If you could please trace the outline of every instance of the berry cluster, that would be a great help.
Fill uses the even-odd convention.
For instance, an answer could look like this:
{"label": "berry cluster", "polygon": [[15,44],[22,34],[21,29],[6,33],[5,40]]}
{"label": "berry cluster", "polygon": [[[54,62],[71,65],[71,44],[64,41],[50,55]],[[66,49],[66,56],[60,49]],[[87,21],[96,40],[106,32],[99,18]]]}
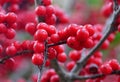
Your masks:
{"label": "berry cluster", "polygon": [[51,6],[51,0],[44,0],[41,2],[42,4],[36,7],[35,12],[38,17],[39,15],[40,21],[45,22],[48,24],[52,25],[58,23],[67,23],[68,21],[68,20],[67,16],[63,14],[63,10],[62,12],[61,10],[57,8],[56,10],[52,4]]}
{"label": "berry cluster", "polygon": [[17,27],[17,22],[16,24],[17,19],[17,15],[15,13],[11,12],[10,12],[6,14],[2,13],[0,13],[0,33],[5,35],[8,39],[13,39],[15,37],[16,33],[14,29]]}
{"label": "berry cluster", "polygon": [[[105,76],[112,74],[118,74],[120,70],[120,66],[117,60],[113,59],[109,61],[104,63],[102,60],[103,53],[99,50],[105,49],[109,49],[108,48],[110,44],[114,39],[116,33],[112,32],[115,30],[114,27],[109,31],[107,35],[106,40],[102,39],[106,33],[106,30],[110,30],[108,29],[103,29],[104,25],[102,24],[96,24],[94,20],[91,21],[95,23],[90,24],[86,24],[82,23],[84,25],[74,24],[64,25],[69,22],[68,18],[62,10],[56,6],[52,6],[52,0],[39,0],[35,2],[37,6],[33,12],[32,7],[33,0],[0,0],[0,82],[11,82],[11,80],[5,79],[10,75],[11,75],[13,71],[17,71],[15,69],[21,66],[21,64],[25,66],[26,64],[25,63],[32,59],[32,63],[38,67],[42,75],[41,78],[41,82],[60,82],[61,78],[66,80],[66,78],[62,78],[57,69],[59,67],[63,67],[64,69],[61,68],[65,77],[70,80],[72,79],[76,79],[74,75],[78,75],[77,78],[82,75],[82,79],[87,78],[86,82],[100,82],[105,78],[89,79],[90,78],[100,77]],[[114,4],[113,5],[113,0],[106,0],[104,6],[102,10],[102,14],[106,17],[110,17],[110,16],[114,10],[113,8]],[[31,40],[18,41],[14,38],[15,36],[17,31],[28,32],[31,36]],[[118,19],[120,19],[119,15],[114,17],[118,20],[111,20],[114,22],[107,22],[111,24],[107,26],[109,27],[111,25],[117,27],[117,25],[119,25],[120,20]],[[37,77],[33,75],[32,80],[33,82],[37,82],[40,78]],[[25,79],[21,78],[17,78],[16,82],[27,82]],[[69,46],[71,50],[68,51],[68,53],[64,51],[68,48]],[[56,65],[50,65],[54,63],[52,62],[57,63],[58,67],[54,67]],[[47,71],[43,71],[43,67],[47,67],[46,68]],[[79,5],[78,4],[77,9],[81,9]],[[120,0],[117,0],[119,5],[120,4]],[[120,26],[119,26],[118,27],[118,31],[120,31]],[[60,24],[63,28],[59,28]],[[120,81],[120,78],[118,78],[118,82]],[[34,19],[37,17],[38,20]],[[23,29],[21,31],[21,28],[25,28]],[[43,72],[45,74],[42,74],[42,70]],[[63,45],[63,44],[67,44],[68,45]],[[16,56],[20,56],[21,57],[16,57]],[[79,20],[80,22],[83,20]],[[91,76],[93,77],[89,77],[89,75]],[[60,69],[59,71],[62,72]],[[87,22],[90,20],[86,21]],[[61,25],[64,24],[63,26]],[[80,66],[80,71],[79,69]]]}

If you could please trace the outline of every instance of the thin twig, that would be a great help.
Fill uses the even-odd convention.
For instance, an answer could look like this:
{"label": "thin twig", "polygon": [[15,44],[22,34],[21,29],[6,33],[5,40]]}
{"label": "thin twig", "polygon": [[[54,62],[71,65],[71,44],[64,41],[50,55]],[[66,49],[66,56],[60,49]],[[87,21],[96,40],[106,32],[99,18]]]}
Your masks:
{"label": "thin twig", "polygon": [[61,41],[57,43],[48,44],[48,47],[57,46],[57,45],[66,44],[66,41]]}
{"label": "thin twig", "polygon": [[22,50],[24,51],[17,52],[15,55],[11,56],[7,56],[1,59],[0,60],[1,65],[2,64],[7,60],[11,58],[13,58],[17,56],[19,56],[30,53],[33,53],[33,51],[27,50]]}
{"label": "thin twig", "polygon": [[45,64],[47,60],[48,56],[47,57],[48,51],[47,41],[45,41],[44,46],[45,44],[44,56],[44,61],[42,66],[38,66],[39,70],[38,78],[37,82],[40,82],[41,77],[43,72],[43,70],[45,66]]}
{"label": "thin twig", "polygon": [[[80,80],[93,79],[103,77],[107,75],[101,74],[95,74],[93,75],[88,75],[82,76],[74,75],[72,76],[72,80]],[[116,70],[118,71],[114,71],[110,74],[108,75],[119,74],[120,74],[120,70]]]}

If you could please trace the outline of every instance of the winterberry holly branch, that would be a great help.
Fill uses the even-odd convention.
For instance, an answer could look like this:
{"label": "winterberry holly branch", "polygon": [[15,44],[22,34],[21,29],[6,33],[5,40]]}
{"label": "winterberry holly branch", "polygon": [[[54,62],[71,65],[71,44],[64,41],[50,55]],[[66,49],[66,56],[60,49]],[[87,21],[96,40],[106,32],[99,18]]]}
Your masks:
{"label": "winterberry holly branch", "polygon": [[[77,75],[80,71],[85,65],[87,61],[93,54],[101,45],[106,39],[110,34],[111,33],[117,30],[117,27],[115,25],[115,21],[118,16],[120,12],[120,7],[118,5],[114,4],[116,8],[116,5],[118,7],[117,11],[114,7],[114,10],[111,16],[110,15],[110,19],[109,17],[108,19],[105,26],[105,31],[103,30],[105,33],[104,32],[103,36],[98,43],[99,44],[97,44],[91,49],[87,55],[88,56],[85,56],[82,60],[78,61],[76,67],[75,65],[75,69],[74,67],[72,71],[73,73],[77,73]],[[114,2],[116,3],[115,0]]]}

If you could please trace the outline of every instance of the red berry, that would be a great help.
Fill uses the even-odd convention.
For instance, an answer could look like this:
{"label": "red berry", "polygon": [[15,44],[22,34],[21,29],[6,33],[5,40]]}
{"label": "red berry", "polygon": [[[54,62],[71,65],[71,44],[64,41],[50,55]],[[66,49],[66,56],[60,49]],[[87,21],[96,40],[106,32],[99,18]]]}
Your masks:
{"label": "red berry", "polygon": [[5,20],[5,15],[2,13],[0,13],[0,23],[4,22]]}
{"label": "red berry", "polygon": [[57,52],[58,54],[64,52],[64,46],[62,45],[58,45],[60,46],[55,46],[54,48]]}
{"label": "red berry", "polygon": [[21,49],[21,43],[19,41],[15,41],[14,43],[13,41],[13,44],[17,50]]}
{"label": "red berry", "polygon": [[72,51],[70,51],[69,56],[73,61],[78,61],[80,59],[81,55],[82,54],[75,50]]}
{"label": "red berry", "polygon": [[120,33],[120,25],[118,25],[118,30]]}
{"label": "red berry", "polygon": [[38,6],[37,8],[36,6],[35,13],[39,16],[44,16],[46,14],[46,10],[45,6]]}
{"label": "red berry", "polygon": [[47,59],[45,65],[46,67],[50,66],[50,61],[51,60]]}
{"label": "red berry", "polygon": [[55,8],[51,5],[50,5],[46,7],[46,13],[49,17],[50,16],[55,13]]}
{"label": "red berry", "polygon": [[48,51],[48,57],[49,59],[53,59],[56,58],[57,53],[55,49],[53,48],[49,48]]}
{"label": "red berry", "polygon": [[16,50],[15,46],[11,45],[12,46],[8,46],[6,49],[7,56],[8,55],[10,55],[11,56],[16,54],[17,52],[17,48]]}
{"label": "red berry", "polygon": [[0,46],[0,54],[2,54],[3,50],[3,48],[1,44]]}
{"label": "red berry", "polygon": [[105,4],[102,9],[102,13],[105,17],[109,17],[113,10],[113,4],[114,3],[110,2],[106,4]]}
{"label": "red berry", "polygon": [[69,36],[76,36],[77,30],[83,27],[84,26],[79,26],[76,24],[70,24],[66,29],[67,32]]}
{"label": "red berry", "polygon": [[67,59],[67,57],[65,53],[59,53],[57,57],[58,61],[63,62],[65,62]]}
{"label": "red berry", "polygon": [[92,36],[95,32],[95,30],[93,29],[95,29],[92,25],[88,24],[84,26],[87,31],[88,31],[90,36]]}
{"label": "red berry", "polygon": [[50,5],[52,1],[50,0],[43,0],[43,4],[46,6]]}
{"label": "red berry", "polygon": [[48,29],[48,25],[46,23],[42,22],[38,23],[38,24],[36,28],[38,29],[42,29],[47,30]]}
{"label": "red berry", "polygon": [[18,4],[11,4],[11,5],[8,9],[9,11],[16,12],[20,9]]}
{"label": "red berry", "polygon": [[36,65],[42,65],[43,63],[43,54],[41,53],[42,54],[38,53],[34,53],[32,57],[32,63]]}
{"label": "red berry", "polygon": [[33,48],[34,52],[39,53],[43,52],[45,48],[44,43],[39,42],[35,42],[33,46]]}
{"label": "red berry", "polygon": [[105,40],[102,45],[101,48],[103,49],[107,49],[109,47],[110,43],[108,40]]}
{"label": "red berry", "polygon": [[7,31],[7,27],[2,23],[0,23],[0,33],[6,33]]}
{"label": "red berry", "polygon": [[56,75],[56,73],[54,69],[49,69],[46,73],[47,77],[51,78],[53,75]]}
{"label": "red berry", "polygon": [[94,57],[97,58],[102,58],[102,54],[103,56],[102,52],[98,51],[97,50],[94,54]]}
{"label": "red berry", "polygon": [[89,32],[85,29],[80,29],[77,31],[76,38],[77,40],[81,42],[82,42],[86,41],[89,37]]}
{"label": "red berry", "polygon": [[50,78],[50,82],[59,82],[59,76],[58,75],[54,75]]}
{"label": "red berry", "polygon": [[109,61],[109,65],[111,66],[113,70],[119,70],[119,64],[117,60],[115,59],[113,59]]}
{"label": "red berry", "polygon": [[52,34],[51,37],[51,41],[54,43],[56,43],[60,41],[60,38],[58,34]]}
{"label": "red berry", "polygon": [[110,65],[108,64],[104,64],[106,65],[102,65],[100,68],[101,72],[104,74],[108,74],[112,73],[112,69]]}
{"label": "red berry", "polygon": [[75,62],[73,61],[71,61],[67,63],[66,67],[68,71],[71,71],[74,66],[75,66]]}
{"label": "red berry", "polygon": [[32,35],[35,33],[36,29],[36,27],[34,23],[28,23],[27,25],[26,23],[25,30],[31,34]]}
{"label": "red berry", "polygon": [[115,34],[111,33],[108,37],[109,38],[107,38],[109,42],[112,42],[115,38]]}
{"label": "red berry", "polygon": [[92,39],[87,39],[84,43],[84,47],[87,48],[91,48],[95,45],[94,44]]}
{"label": "red berry", "polygon": [[7,28],[7,33],[5,33],[5,36],[9,39],[13,39],[15,37],[16,33],[16,31],[14,29],[10,28],[8,30]]}
{"label": "red berry", "polygon": [[54,25],[56,22],[56,17],[53,13],[51,16],[46,16],[45,21],[47,24]]}
{"label": "red berry", "polygon": [[44,42],[48,37],[48,34],[46,30],[42,29],[38,29],[35,33],[34,35],[34,39],[40,41],[40,42]]}
{"label": "red berry", "polygon": [[47,30],[45,31],[47,31],[49,36],[51,36],[51,35],[56,33],[56,31],[57,31],[55,26],[51,25],[49,25]]}
{"label": "red berry", "polygon": [[16,22],[17,20],[17,15],[15,13],[11,12],[9,12],[6,16],[6,21],[10,24],[12,24]]}
{"label": "red berry", "polygon": [[62,31],[58,31],[58,34],[60,38],[60,40],[67,40],[68,36],[69,38],[68,32],[67,34],[65,30],[60,30]]}
{"label": "red berry", "polygon": [[75,37],[69,37],[67,40],[67,44],[68,46],[77,50],[81,50],[82,48],[82,47],[78,41],[77,41]]}
{"label": "red berry", "polygon": [[26,41],[23,41],[21,45],[22,49],[28,49],[30,44],[30,41],[28,40],[24,40]]}

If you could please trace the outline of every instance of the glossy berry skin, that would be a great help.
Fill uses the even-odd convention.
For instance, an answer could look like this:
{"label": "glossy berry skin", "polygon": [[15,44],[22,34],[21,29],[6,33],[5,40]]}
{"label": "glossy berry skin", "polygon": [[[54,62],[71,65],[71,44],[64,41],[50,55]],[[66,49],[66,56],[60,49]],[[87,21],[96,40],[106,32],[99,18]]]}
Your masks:
{"label": "glossy berry skin", "polygon": [[0,23],[0,33],[6,33],[7,31],[7,27],[4,25],[6,24]]}
{"label": "glossy berry skin", "polygon": [[0,23],[4,22],[5,20],[5,15],[2,13],[0,13]]}
{"label": "glossy berry skin", "polygon": [[32,57],[32,63],[39,66],[43,64],[43,55],[44,54],[34,53]]}
{"label": "glossy berry skin", "polygon": [[47,24],[54,25],[56,22],[56,17],[53,13],[51,16],[46,16],[45,21]]}
{"label": "glossy berry skin", "polygon": [[66,67],[68,71],[71,71],[74,66],[75,66],[75,62],[73,61],[71,61],[67,63]]}
{"label": "glossy berry skin", "polygon": [[110,3],[105,4],[102,9],[102,13],[105,17],[109,17],[113,10],[112,6],[113,8],[113,3],[112,2],[108,2]]}
{"label": "glossy berry skin", "polygon": [[50,78],[50,82],[59,82],[59,76],[58,75],[54,75]]}
{"label": "glossy berry skin", "polygon": [[0,47],[0,55],[3,51],[3,48],[1,44]]}
{"label": "glossy berry skin", "polygon": [[77,41],[75,37],[69,37],[67,40],[67,45],[72,48],[77,50],[81,50],[82,48],[82,47],[78,41]]}
{"label": "glossy berry skin", "polygon": [[43,4],[46,6],[50,5],[52,1],[50,0],[43,0]]}
{"label": "glossy berry skin", "polygon": [[33,48],[34,52],[39,53],[43,52],[45,49],[44,43],[39,42],[35,42],[33,46]]}
{"label": "glossy berry skin", "polygon": [[102,65],[100,68],[100,71],[104,74],[106,75],[112,73],[112,69],[110,65],[108,64],[104,64],[106,65]]}
{"label": "glossy berry skin", "polygon": [[47,77],[51,78],[53,75],[56,75],[56,73],[54,69],[49,69],[46,73]]}
{"label": "glossy berry skin", "polygon": [[94,45],[94,43],[92,39],[89,38],[83,43],[85,48],[92,48]]}
{"label": "glossy berry skin", "polygon": [[55,43],[59,42],[60,40],[60,38],[58,34],[52,34],[51,37],[50,37],[52,42]]}
{"label": "glossy berry skin", "polygon": [[34,35],[34,39],[40,41],[40,42],[44,42],[48,37],[48,34],[46,30],[42,29],[38,29],[35,33]]}
{"label": "glossy berry skin", "polygon": [[119,64],[117,60],[115,59],[113,59],[109,61],[109,64],[113,70],[119,70]]}
{"label": "glossy berry skin", "polygon": [[36,28],[38,29],[42,29],[47,30],[48,29],[48,25],[46,23],[42,22],[41,22],[37,24]]}
{"label": "glossy berry skin", "polygon": [[77,31],[76,38],[77,40],[81,42],[86,41],[89,37],[89,32],[85,29],[80,29]]}
{"label": "glossy berry skin", "polygon": [[62,62],[62,63],[66,61],[67,59],[67,57],[65,53],[59,53],[57,57],[58,61]]}
{"label": "glossy berry skin", "polygon": [[103,49],[107,49],[109,47],[110,43],[108,40],[105,40],[102,45],[101,48]]}
{"label": "glossy berry skin", "polygon": [[92,36],[95,32],[94,27],[92,25],[88,24],[83,27],[88,31],[90,36]]}
{"label": "glossy berry skin", "polygon": [[16,22],[17,20],[17,15],[15,13],[11,12],[9,12],[6,16],[5,20],[10,24],[12,24]]}
{"label": "glossy berry skin", "polygon": [[15,37],[16,33],[16,31],[14,29],[10,28],[6,30],[8,31],[5,33],[5,36],[9,39],[13,39]]}
{"label": "glossy berry skin", "polygon": [[46,13],[49,17],[50,16],[55,13],[55,8],[51,5],[50,5],[46,7]]}
{"label": "glossy berry skin", "polygon": [[27,25],[26,23],[25,30],[31,34],[31,35],[35,35],[34,34],[36,30],[36,27],[34,23],[28,23]]}
{"label": "glossy berry skin", "polygon": [[49,59],[53,59],[56,58],[57,54],[56,50],[53,48],[49,48],[48,51],[48,57]]}
{"label": "glossy berry skin", "polygon": [[36,6],[35,13],[39,16],[44,16],[46,13],[46,8],[43,6],[38,6],[37,8]]}
{"label": "glossy berry skin", "polygon": [[12,56],[16,54],[17,52],[17,48],[16,50],[15,46],[8,46],[6,49],[6,54]]}
{"label": "glossy berry skin", "polygon": [[80,53],[75,50],[71,51],[70,51],[69,55],[70,59],[72,59],[74,61],[78,61],[80,59],[81,55]]}

